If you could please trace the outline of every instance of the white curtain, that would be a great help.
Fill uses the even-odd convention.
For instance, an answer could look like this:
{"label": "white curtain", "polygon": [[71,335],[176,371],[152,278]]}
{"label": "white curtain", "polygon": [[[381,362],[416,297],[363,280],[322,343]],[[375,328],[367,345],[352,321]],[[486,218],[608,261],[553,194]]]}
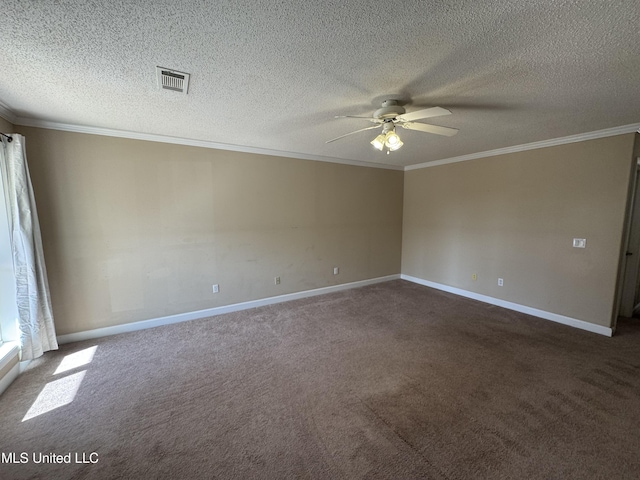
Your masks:
{"label": "white curtain", "polygon": [[13,142],[8,142],[3,136],[0,151],[0,162],[5,192],[16,283],[16,296],[21,347],[23,361],[39,357],[46,351],[58,348],[55,332],[47,277],[40,231],[34,195],[26,158],[25,137],[17,134],[12,134]]}

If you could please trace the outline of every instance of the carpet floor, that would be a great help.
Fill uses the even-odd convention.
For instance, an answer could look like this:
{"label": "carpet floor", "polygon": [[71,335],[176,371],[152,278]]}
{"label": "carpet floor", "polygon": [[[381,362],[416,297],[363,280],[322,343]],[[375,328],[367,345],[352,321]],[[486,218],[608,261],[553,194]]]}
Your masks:
{"label": "carpet floor", "polygon": [[621,323],[612,339],[399,280],[341,292],[189,322],[66,345],[33,362],[0,398],[0,479],[218,478],[223,479],[639,479],[640,470],[640,325],[631,319]]}

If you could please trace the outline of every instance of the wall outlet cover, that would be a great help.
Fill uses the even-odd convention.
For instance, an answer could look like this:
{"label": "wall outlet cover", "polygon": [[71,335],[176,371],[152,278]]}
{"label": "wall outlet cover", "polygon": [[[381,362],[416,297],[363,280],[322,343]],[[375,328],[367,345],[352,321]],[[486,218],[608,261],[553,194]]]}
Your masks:
{"label": "wall outlet cover", "polygon": [[582,238],[574,238],[573,241],[573,247],[576,248],[586,248],[586,239]]}

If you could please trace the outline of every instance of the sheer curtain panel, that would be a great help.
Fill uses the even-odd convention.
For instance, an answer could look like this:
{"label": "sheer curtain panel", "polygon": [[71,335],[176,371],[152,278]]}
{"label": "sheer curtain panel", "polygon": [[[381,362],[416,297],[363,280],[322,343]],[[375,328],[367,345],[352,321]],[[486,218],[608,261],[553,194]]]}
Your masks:
{"label": "sheer curtain panel", "polygon": [[26,158],[25,137],[13,133],[13,142],[8,142],[3,136],[0,151],[0,163],[4,186],[16,283],[16,297],[18,316],[18,325],[23,361],[39,357],[46,351],[58,348],[55,332],[47,277],[35,200]]}

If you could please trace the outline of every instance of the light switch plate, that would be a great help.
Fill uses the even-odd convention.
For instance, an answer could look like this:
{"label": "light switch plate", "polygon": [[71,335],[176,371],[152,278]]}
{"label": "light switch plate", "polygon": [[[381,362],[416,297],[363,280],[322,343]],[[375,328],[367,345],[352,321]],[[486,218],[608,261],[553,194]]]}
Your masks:
{"label": "light switch plate", "polygon": [[586,239],[580,238],[574,238],[573,241],[573,247],[576,248],[586,248]]}

